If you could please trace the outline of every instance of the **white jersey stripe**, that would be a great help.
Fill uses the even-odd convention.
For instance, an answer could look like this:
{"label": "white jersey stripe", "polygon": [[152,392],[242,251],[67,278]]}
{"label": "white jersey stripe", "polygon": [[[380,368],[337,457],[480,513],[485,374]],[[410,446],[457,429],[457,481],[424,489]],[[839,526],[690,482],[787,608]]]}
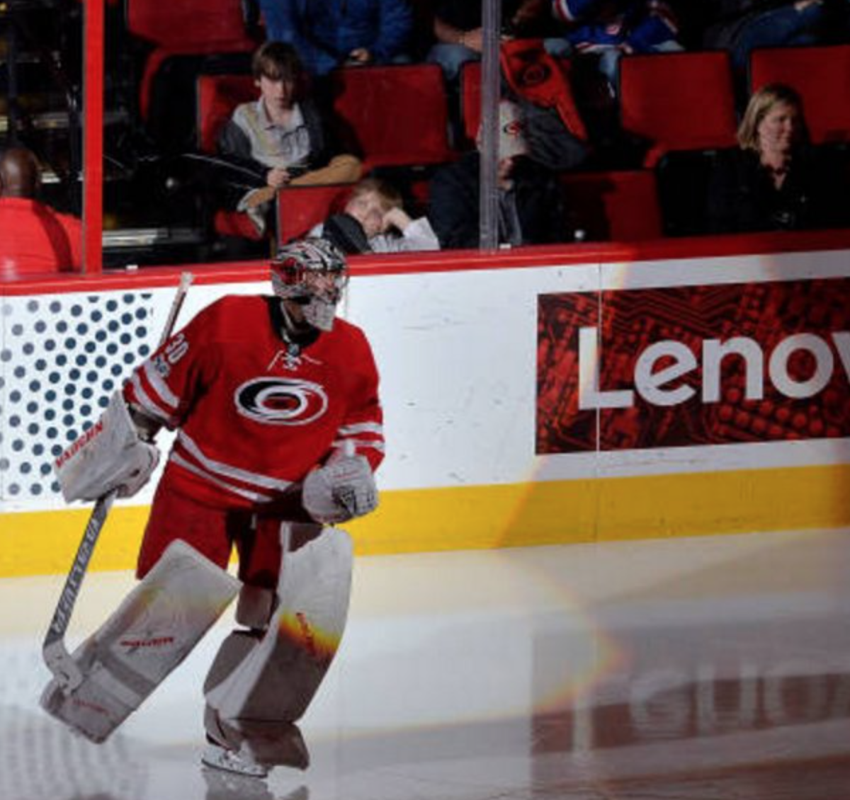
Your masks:
{"label": "white jersey stripe", "polygon": [[569,4],[569,0],[554,0],[552,9],[556,17],[560,16],[564,20],[568,22],[575,22],[575,16],[572,11]]}
{"label": "white jersey stripe", "polygon": [[155,367],[152,361],[148,360],[144,366],[145,375],[147,379],[165,405],[170,406],[172,410],[176,410],[179,404],[179,399],[165,382]]}
{"label": "white jersey stripe", "polygon": [[271,497],[258,492],[253,492],[232,485],[207,472],[196,465],[186,461],[183,457],[176,453],[172,452],[170,460],[187,470],[199,476],[210,483],[253,502],[267,502],[271,500]]}
{"label": "white jersey stripe", "polygon": [[385,446],[383,440],[369,440],[357,439],[344,438],[340,439],[336,439],[333,443],[333,447],[340,449],[342,449],[345,442],[350,441],[354,443],[355,447],[360,449],[371,448],[381,453],[385,453]]}
{"label": "white jersey stripe", "polygon": [[245,470],[207,458],[197,444],[181,429],[178,434],[178,442],[208,471],[225,479],[229,478],[275,491],[283,491],[292,485],[292,482],[277,479],[264,475]]}
{"label": "white jersey stripe", "polygon": [[168,412],[153,401],[144,389],[141,383],[138,372],[134,372],[131,379],[131,383],[136,400],[139,406],[145,410],[148,414],[156,419],[164,422],[168,421],[170,417]]}
{"label": "white jersey stripe", "polygon": [[346,436],[361,433],[373,433],[377,435],[383,436],[383,428],[381,424],[373,422],[365,422],[343,426],[338,429],[339,435]]}

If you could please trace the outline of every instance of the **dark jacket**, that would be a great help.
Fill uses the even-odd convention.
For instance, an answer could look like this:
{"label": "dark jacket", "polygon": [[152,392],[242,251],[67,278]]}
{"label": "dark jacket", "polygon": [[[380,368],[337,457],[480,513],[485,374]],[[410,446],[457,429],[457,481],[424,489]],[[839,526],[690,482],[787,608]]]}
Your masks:
{"label": "dark jacket", "polygon": [[[308,131],[310,143],[310,152],[306,169],[313,169],[326,165],[332,157],[340,152],[338,146],[325,121],[325,117],[315,102],[308,98],[298,102]],[[218,139],[218,149],[221,156],[233,164],[253,172],[265,183],[265,176],[270,168],[252,157],[250,140],[246,132],[231,118],[222,129]]]}
{"label": "dark jacket", "polygon": [[351,51],[363,47],[369,49],[376,64],[387,63],[404,54],[408,46],[413,26],[413,12],[408,0],[260,0],[268,39],[288,42],[294,45],[307,71],[315,75],[324,75],[344,62]]}
{"label": "dark jacket", "polygon": [[[429,196],[429,218],[442,248],[476,248],[479,244],[479,203],[480,161],[478,152],[470,152],[454,163],[442,167],[436,171],[431,181]],[[516,163],[513,175],[516,195],[516,203],[524,244],[538,244],[564,242],[570,238],[563,204],[562,192],[554,173],[525,158],[519,158]]]}
{"label": "dark jacket", "polygon": [[723,233],[826,228],[847,224],[847,213],[843,210],[847,204],[841,195],[843,189],[826,153],[807,147],[800,150],[793,160],[781,189],[776,189],[768,172],[760,163],[758,154],[749,150],[733,149],[720,154],[709,181],[707,211],[709,231],[713,233]]}
{"label": "dark jacket", "polygon": [[[213,180],[213,193],[224,207],[235,208],[242,197],[248,190],[265,186],[267,174],[270,168],[252,156],[250,137],[232,117],[220,132],[218,139],[218,159],[208,159],[208,180]],[[309,134],[310,149],[306,164],[299,171],[293,171],[293,175],[323,167],[336,155],[344,152],[337,137],[327,122],[328,118],[316,102],[309,98],[298,101]]]}

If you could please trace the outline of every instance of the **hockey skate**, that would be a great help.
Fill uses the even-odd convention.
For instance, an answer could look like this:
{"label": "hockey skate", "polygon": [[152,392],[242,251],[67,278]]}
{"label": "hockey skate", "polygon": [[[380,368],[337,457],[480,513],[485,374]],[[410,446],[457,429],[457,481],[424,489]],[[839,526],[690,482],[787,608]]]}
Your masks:
{"label": "hockey skate", "polygon": [[210,768],[249,777],[262,779],[268,776],[269,768],[255,761],[251,754],[243,746],[238,750],[229,749],[213,741],[209,741],[202,755],[202,763]]}
{"label": "hockey skate", "polygon": [[205,713],[208,746],[202,757],[202,761],[206,766],[247,776],[264,778],[276,765],[303,770],[309,765],[309,752],[297,725],[287,722],[273,722],[241,720],[223,720],[208,706]]}

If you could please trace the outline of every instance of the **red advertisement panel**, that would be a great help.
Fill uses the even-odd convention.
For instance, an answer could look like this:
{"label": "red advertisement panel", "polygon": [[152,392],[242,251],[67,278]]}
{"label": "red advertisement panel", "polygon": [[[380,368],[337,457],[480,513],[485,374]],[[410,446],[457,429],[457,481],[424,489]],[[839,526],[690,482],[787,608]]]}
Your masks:
{"label": "red advertisement panel", "polygon": [[606,291],[602,293],[540,295],[538,306],[536,451],[541,454],[843,437],[850,434],[850,279],[814,280]]}

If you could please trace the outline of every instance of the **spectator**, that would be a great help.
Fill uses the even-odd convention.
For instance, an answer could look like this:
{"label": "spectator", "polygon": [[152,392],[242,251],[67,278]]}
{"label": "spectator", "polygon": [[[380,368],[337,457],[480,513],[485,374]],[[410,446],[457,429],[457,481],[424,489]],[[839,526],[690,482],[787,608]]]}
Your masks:
{"label": "spectator", "polygon": [[294,46],[307,70],[312,75],[323,76],[336,67],[372,64],[383,64],[410,60],[407,51],[413,26],[413,12],[407,0],[259,0],[268,39],[290,43]]}
{"label": "spectator", "polygon": [[781,84],[770,84],[759,89],[750,99],[738,131],[739,148],[722,153],[709,181],[707,217],[710,231],[715,233],[804,229],[837,226],[846,222],[843,198],[847,194],[835,179],[836,170],[831,169],[824,151],[818,151],[809,145],[801,98],[794,89]]}
{"label": "spectator", "polygon": [[37,199],[41,181],[41,171],[34,153],[24,147],[10,147],[0,155],[0,281],[41,274],[79,270],[81,266],[82,232],[80,220],[70,215],[58,213]]}
{"label": "spectator", "polygon": [[598,70],[606,78],[612,92],[616,92],[618,60],[625,53],[639,53],[677,51],[683,49],[678,39],[678,26],[674,13],[667,3],[656,0],[551,0],[554,15],[568,26],[563,36],[546,40],[545,45],[548,51],[560,57],[576,55],[592,55],[598,57]]}
{"label": "spectator", "polygon": [[[556,174],[528,158],[528,148],[517,106],[503,99],[499,108],[500,124],[498,178],[499,205],[498,240],[511,246],[561,242],[569,239],[561,191]],[[479,223],[480,159],[478,151],[471,151],[457,161],[439,168],[432,177],[429,198],[431,221],[442,248],[475,248],[480,242]]]}
{"label": "spectator", "polygon": [[334,215],[311,230],[309,236],[329,238],[347,253],[370,252],[384,253],[439,250],[440,244],[426,216],[412,219],[404,209],[401,192],[388,182],[382,179],[369,177],[362,180],[354,187],[341,215]]}
{"label": "spectator", "polygon": [[[435,6],[433,31],[436,41],[427,55],[426,59],[441,66],[447,82],[451,87],[455,84],[464,63],[480,60],[483,47],[481,0],[442,0]],[[548,13],[547,8],[548,0],[505,0],[502,5],[503,34],[514,37],[521,37],[542,33]]]}
{"label": "spectator", "polygon": [[746,74],[750,52],[755,48],[794,45],[814,44],[824,39],[825,0],[798,0],[791,2],[780,0],[722,0],[709,3],[702,44],[704,48],[725,49],[729,51],[735,72],[743,80]]}
{"label": "spectator", "polygon": [[306,95],[306,77],[294,46],[281,42],[267,42],[254,54],[252,68],[261,95],[258,100],[239,105],[219,136],[219,152],[230,167],[225,192],[226,204],[248,213],[258,230],[264,232],[272,200],[279,189],[288,185],[310,185],[354,182],[360,177],[361,163],[354,155],[341,153],[329,127],[328,118],[317,102]]}
{"label": "spectator", "polygon": [[379,178],[364,178],[353,188],[341,214],[334,214],[311,230],[309,235],[328,238],[346,253],[397,253],[421,250],[440,250],[440,243],[427,217],[412,218],[404,209],[401,192],[389,182]]}

